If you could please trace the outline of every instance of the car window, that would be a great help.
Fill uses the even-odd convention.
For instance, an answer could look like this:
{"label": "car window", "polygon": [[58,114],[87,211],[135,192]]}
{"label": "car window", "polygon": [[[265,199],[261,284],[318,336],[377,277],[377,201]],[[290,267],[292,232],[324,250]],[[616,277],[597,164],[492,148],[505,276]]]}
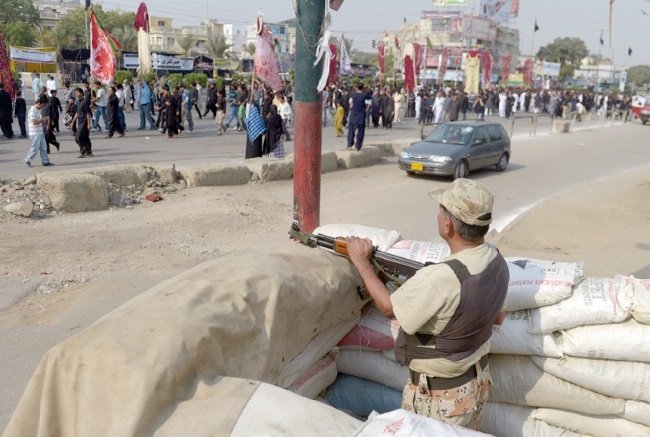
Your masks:
{"label": "car window", "polygon": [[492,125],[487,127],[489,135],[490,141],[497,141],[501,139],[501,133],[497,125]]}
{"label": "car window", "polygon": [[508,139],[509,137],[507,132],[503,126],[499,125],[498,126],[498,127],[501,133],[501,138]]}
{"label": "car window", "polygon": [[489,140],[488,131],[486,127],[479,127],[474,138],[474,142],[479,139],[482,139],[486,142],[490,141]]}
{"label": "car window", "polygon": [[447,144],[468,145],[471,139],[475,129],[474,127],[455,124],[445,124],[440,126],[439,126],[430,134],[425,139],[425,141],[430,142],[443,143]]}

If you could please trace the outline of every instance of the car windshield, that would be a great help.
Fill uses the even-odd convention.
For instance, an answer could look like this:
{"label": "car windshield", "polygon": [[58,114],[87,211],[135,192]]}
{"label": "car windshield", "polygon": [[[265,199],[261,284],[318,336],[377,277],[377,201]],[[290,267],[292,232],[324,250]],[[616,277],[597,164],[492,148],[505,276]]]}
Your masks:
{"label": "car windshield", "polygon": [[458,125],[452,124],[445,124],[438,127],[428,135],[425,139],[426,142],[444,143],[448,144],[467,145],[469,144],[473,135],[475,128],[471,126]]}

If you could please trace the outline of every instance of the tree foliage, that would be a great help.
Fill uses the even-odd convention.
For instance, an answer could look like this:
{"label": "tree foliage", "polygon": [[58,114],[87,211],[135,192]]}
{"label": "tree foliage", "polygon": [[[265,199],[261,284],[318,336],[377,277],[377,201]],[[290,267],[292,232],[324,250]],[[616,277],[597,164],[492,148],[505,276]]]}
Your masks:
{"label": "tree foliage", "polygon": [[183,55],[188,57],[191,53],[194,47],[195,47],[196,41],[192,36],[191,34],[187,34],[185,35],[184,35],[178,39],[178,43]]}
{"label": "tree foliage", "polygon": [[[342,38],[345,43],[347,53],[351,60],[356,63],[357,62],[353,60],[359,51],[354,45],[354,39],[344,37]],[[335,37],[330,37],[329,43],[335,45],[337,49],[337,56],[341,57],[340,56],[341,50],[341,39]]]}
{"label": "tree foliage", "polygon": [[17,46],[32,47],[36,39],[35,33],[33,31],[33,25],[22,21],[18,21],[14,22],[10,22],[0,26],[4,39],[6,45]]}
{"label": "tree foliage", "polygon": [[125,27],[115,29],[110,33],[125,47],[121,50],[124,52],[137,51],[137,32],[133,25],[126,25]]}
{"label": "tree foliage", "polygon": [[585,43],[582,39],[578,38],[565,37],[563,38],[557,38],[552,42],[540,48],[539,55],[544,57],[544,60],[551,62],[557,62],[563,65],[568,63],[574,66],[579,66],[581,61],[590,54]]}
{"label": "tree foliage", "polygon": [[378,54],[375,52],[370,53],[368,52],[357,52],[353,58],[352,57],[352,62],[359,64],[367,65],[371,65],[375,66],[378,65]]}
{"label": "tree foliage", "polygon": [[214,60],[228,58],[233,58],[234,56],[230,49],[232,48],[232,44],[228,44],[224,34],[218,34],[212,36],[207,42],[206,47],[211,56]]}
{"label": "tree foliage", "polygon": [[9,23],[22,22],[34,25],[40,24],[40,16],[38,11],[31,0],[0,0],[0,23]]}
{"label": "tree foliage", "polygon": [[242,52],[245,52],[248,56],[248,58],[252,58],[251,59],[255,57],[256,48],[256,44],[252,42],[242,46]]}
{"label": "tree foliage", "polygon": [[628,74],[627,79],[629,83],[633,83],[638,86],[642,86],[645,84],[650,84],[650,65],[638,65],[628,68]]}

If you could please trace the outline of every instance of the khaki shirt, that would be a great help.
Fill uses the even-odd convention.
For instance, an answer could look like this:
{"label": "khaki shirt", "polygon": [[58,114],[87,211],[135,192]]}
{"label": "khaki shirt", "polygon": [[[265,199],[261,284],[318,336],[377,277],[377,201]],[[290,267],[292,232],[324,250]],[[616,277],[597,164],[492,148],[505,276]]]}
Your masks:
{"label": "khaki shirt", "polygon": [[[438,264],[423,268],[395,292],[391,297],[394,314],[403,330],[408,334],[413,335],[417,333],[439,335],[450,321],[460,302],[461,285],[454,272],[448,265]],[[414,371],[436,377],[452,378],[463,374],[484,355],[489,352],[490,342],[489,340],[470,356],[462,360],[455,362],[444,358],[432,359],[413,359],[409,367]],[[487,266],[498,254],[497,248],[485,243],[474,248],[465,250],[449,256],[445,260],[457,259],[466,265],[471,275],[475,275],[483,271]],[[505,301],[501,310],[505,312]]]}

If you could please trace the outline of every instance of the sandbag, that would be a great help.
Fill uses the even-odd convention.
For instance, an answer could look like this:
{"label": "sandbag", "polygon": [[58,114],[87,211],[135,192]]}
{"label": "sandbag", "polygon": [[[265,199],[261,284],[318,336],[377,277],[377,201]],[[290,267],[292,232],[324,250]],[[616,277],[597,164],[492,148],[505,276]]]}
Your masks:
{"label": "sandbag", "polygon": [[487,436],[487,434],[461,427],[447,424],[424,416],[415,414],[402,409],[382,414],[373,413],[369,416],[368,420],[358,432],[353,436],[358,437],[374,437],[382,435],[392,435],[398,437],[470,437]]}
{"label": "sandbag", "polygon": [[529,310],[519,310],[521,311],[508,312],[502,325],[495,325],[492,329],[492,334],[490,342],[490,353],[495,354],[530,355],[535,355],[559,358],[563,356],[562,352],[555,342],[552,336],[543,334],[539,335],[529,333]]}
{"label": "sandbag", "polygon": [[581,435],[564,429],[552,426],[544,422],[534,419],[533,414],[535,410],[534,408],[503,403],[489,402],[484,405],[484,416],[481,424],[480,431],[498,436],[511,437],[581,437]]}
{"label": "sandbag", "polygon": [[396,319],[390,319],[384,316],[381,312],[373,303],[363,308],[360,322],[337,344],[343,349],[368,350],[393,350],[399,332],[400,326]]}
{"label": "sandbag", "polygon": [[341,350],[337,360],[337,368],[340,373],[348,374],[376,382],[377,382],[401,392],[404,388],[410,375],[408,366],[402,365],[389,359],[382,352],[367,351]]}
{"label": "sandbag", "polygon": [[619,413],[618,416],[630,421],[645,425],[650,427],[650,404],[644,402],[628,400],[625,404],[625,410],[623,413]]}
{"label": "sandbag", "polygon": [[623,322],[629,318],[629,312],[632,306],[634,291],[634,277],[617,275],[614,279],[604,278],[586,278],[573,288],[572,296],[553,305],[530,310],[531,316],[530,331],[535,334],[550,333],[554,331],[571,328],[583,325],[592,325]]}
{"label": "sandbag", "polygon": [[631,313],[635,320],[642,323],[650,324],[650,279],[637,280],[635,285],[634,298],[634,304]]}
{"label": "sandbag", "polygon": [[377,247],[380,251],[386,251],[401,238],[400,234],[394,230],[387,230],[376,228],[355,224],[329,224],[320,226],[314,230],[313,234],[320,234],[332,237],[348,237],[355,236],[361,238],[367,238],[371,240],[373,245]]}
{"label": "sandbag", "polygon": [[325,356],[316,362],[310,370],[296,380],[288,389],[293,392],[302,396],[312,399],[316,398],[318,395],[335,381],[338,373],[334,359],[329,356]]}
{"label": "sandbag", "polygon": [[601,359],[646,362],[650,362],[650,325],[641,324],[631,319],[622,323],[601,325],[583,326],[553,333],[554,339],[563,353],[571,356]]}
{"label": "sandbag", "polygon": [[360,417],[367,417],[374,411],[381,413],[392,411],[401,407],[402,397],[402,391],[393,389],[379,383],[350,375],[340,373],[333,384],[328,388],[324,396],[324,400],[334,407]]}
{"label": "sandbag", "polygon": [[592,391],[616,398],[636,400],[650,401],[650,364],[646,363],[580,358],[567,356],[563,359],[546,358],[534,356],[530,358],[536,366],[542,370],[561,379]]}
{"label": "sandbag", "polygon": [[489,400],[496,402],[503,402],[517,405],[565,409],[580,412],[599,414],[616,414],[624,411],[625,400],[608,397],[567,382],[541,370],[531,361],[530,357],[502,355],[490,355],[490,373],[494,386],[490,389]]}
{"label": "sandbag", "polygon": [[596,415],[582,414],[570,411],[555,409],[539,408],[532,414],[536,419],[541,420],[555,426],[572,430],[579,433],[597,437],[638,437],[650,435],[650,427],[633,422],[611,415]]}
{"label": "sandbag", "polygon": [[[314,335],[359,317],[361,302],[356,291],[362,280],[348,260],[328,252],[294,244],[269,252],[261,250],[230,254],[202,264],[162,283],[136,297],[100,319],[91,326],[53,348],[45,354],[29,383],[5,432],[5,437],[42,436],[96,436],[107,435],[134,436],[151,435],[180,404],[197,396],[196,383],[209,384],[219,375],[245,378],[276,384],[285,367],[304,349]],[[202,414],[192,412],[193,427],[208,422],[219,425],[219,418],[211,411],[201,410]],[[304,373],[324,352],[312,360],[297,376]]]}
{"label": "sandbag", "polygon": [[388,250],[388,252],[397,256],[410,259],[424,264],[429,262],[434,263],[439,263],[450,255],[450,248],[446,242],[422,242],[410,240],[401,240],[392,245]]}
{"label": "sandbag", "polygon": [[551,305],[571,296],[572,287],[583,278],[583,262],[556,262],[516,257],[507,257],[506,260],[508,265],[510,277],[508,292],[506,299],[506,311],[514,311]]}

